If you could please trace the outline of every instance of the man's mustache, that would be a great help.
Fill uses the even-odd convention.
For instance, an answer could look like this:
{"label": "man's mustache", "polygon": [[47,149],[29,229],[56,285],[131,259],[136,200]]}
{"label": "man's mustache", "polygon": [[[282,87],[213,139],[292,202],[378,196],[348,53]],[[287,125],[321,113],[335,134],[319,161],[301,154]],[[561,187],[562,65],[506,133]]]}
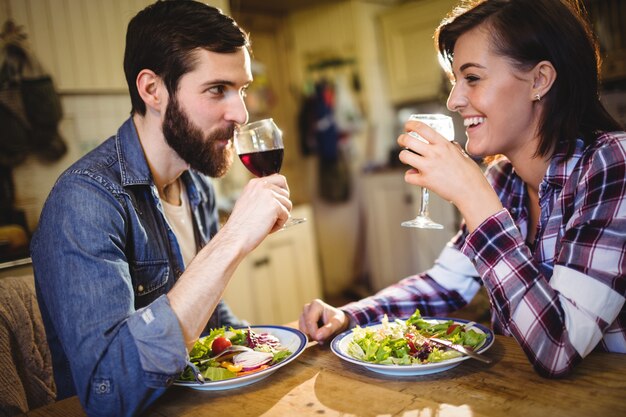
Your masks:
{"label": "man's mustache", "polygon": [[229,126],[224,128],[221,128],[213,132],[211,136],[215,139],[232,139],[234,135],[235,127],[234,123]]}

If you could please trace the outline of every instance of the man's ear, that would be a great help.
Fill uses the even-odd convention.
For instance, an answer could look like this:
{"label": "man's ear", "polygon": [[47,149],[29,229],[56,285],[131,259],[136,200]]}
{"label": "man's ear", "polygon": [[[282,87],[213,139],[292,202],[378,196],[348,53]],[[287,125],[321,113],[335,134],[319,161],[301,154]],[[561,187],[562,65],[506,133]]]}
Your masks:
{"label": "man's ear", "polygon": [[531,93],[531,100],[537,100],[537,97],[542,98],[548,93],[557,77],[557,73],[554,67],[550,61],[540,61],[534,68],[532,72],[533,74],[533,87]]}
{"label": "man's ear", "polygon": [[136,84],[138,92],[140,96],[146,105],[147,108],[151,108],[159,112],[166,101],[163,96],[165,89],[160,77],[156,75],[153,71],[146,69],[141,70],[136,79]]}

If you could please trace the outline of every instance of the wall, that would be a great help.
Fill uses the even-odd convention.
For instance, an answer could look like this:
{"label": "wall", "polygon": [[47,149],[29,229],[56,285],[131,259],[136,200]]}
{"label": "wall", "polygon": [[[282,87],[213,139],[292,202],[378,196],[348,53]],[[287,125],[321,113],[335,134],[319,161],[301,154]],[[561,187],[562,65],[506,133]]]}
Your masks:
{"label": "wall", "polygon": [[[53,163],[44,163],[33,156],[14,170],[14,180],[16,188],[16,206],[25,211],[29,228],[33,231],[48,193],[58,176],[75,160],[98,144],[115,133],[120,124],[129,116],[130,104],[122,66],[126,27],[129,19],[140,9],[153,2],[152,0],[112,0],[95,2],[84,0],[0,0],[0,25],[8,18],[23,26],[35,55],[52,76],[61,99],[64,113],[59,129],[68,147],[68,152],[62,159]],[[206,2],[228,11],[228,0],[214,0]]]}
{"label": "wall", "polygon": [[16,188],[16,205],[26,212],[28,224],[31,231],[35,229],[44,202],[57,177],[73,162],[96,145],[115,133],[121,122],[128,117],[130,108],[130,99],[125,95],[110,94],[93,96],[87,95],[62,95],[61,100],[64,111],[64,116],[59,129],[68,146],[68,152],[62,159],[54,163],[44,163],[34,157],[30,157],[25,163],[17,167],[14,171],[14,180]]}

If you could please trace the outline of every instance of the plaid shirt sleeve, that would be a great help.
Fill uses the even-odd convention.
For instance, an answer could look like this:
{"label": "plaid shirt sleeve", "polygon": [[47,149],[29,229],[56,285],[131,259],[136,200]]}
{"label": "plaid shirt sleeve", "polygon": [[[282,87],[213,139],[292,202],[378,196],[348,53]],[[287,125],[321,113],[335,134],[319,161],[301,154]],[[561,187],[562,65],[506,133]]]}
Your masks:
{"label": "plaid shirt sleeve", "polygon": [[423,316],[433,316],[446,314],[465,306],[474,296],[480,287],[480,279],[474,267],[466,256],[459,252],[450,242],[444,249],[432,268],[423,273],[405,278],[397,283],[386,288],[374,295],[359,301],[351,303],[340,308],[350,316],[351,324],[364,325],[368,323],[379,321],[386,315],[391,319],[396,318],[406,318],[419,309]]}
{"label": "plaid shirt sleeve", "polygon": [[620,140],[607,141],[605,146],[598,146],[591,155],[583,156],[577,168],[564,184],[563,190],[552,200],[553,204],[548,210],[549,198],[541,199],[542,218],[537,245],[539,253],[546,248],[553,248],[554,254],[547,262],[538,262],[542,254],[533,256],[520,231],[506,208],[489,218],[468,236],[462,250],[474,263],[490,295],[496,319],[505,333],[514,335],[538,373],[550,377],[564,376],[591,351],[597,346],[613,352],[626,352],[626,317],[624,310],[626,287],[626,137],[622,135]]}

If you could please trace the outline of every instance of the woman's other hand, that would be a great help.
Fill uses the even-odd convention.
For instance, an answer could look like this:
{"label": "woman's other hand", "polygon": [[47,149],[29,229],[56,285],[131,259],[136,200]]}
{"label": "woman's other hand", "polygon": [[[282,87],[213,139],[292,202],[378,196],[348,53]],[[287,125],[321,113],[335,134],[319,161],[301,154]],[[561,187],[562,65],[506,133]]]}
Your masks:
{"label": "woman's other hand", "polygon": [[309,335],[310,338],[321,343],[344,330],[348,328],[350,321],[348,316],[343,311],[328,304],[319,299],[315,299],[310,303],[305,304],[299,320],[299,326],[300,330]]}

